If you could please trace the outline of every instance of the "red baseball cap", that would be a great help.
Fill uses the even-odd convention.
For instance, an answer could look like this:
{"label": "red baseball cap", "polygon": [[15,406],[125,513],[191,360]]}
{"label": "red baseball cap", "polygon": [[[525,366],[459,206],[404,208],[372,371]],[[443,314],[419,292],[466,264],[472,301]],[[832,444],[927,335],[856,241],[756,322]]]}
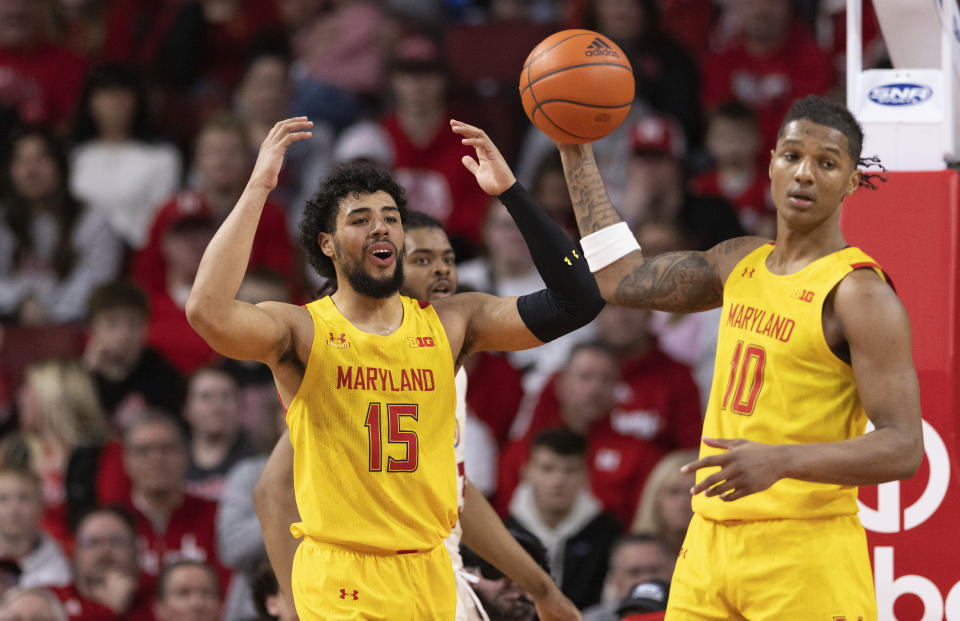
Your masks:
{"label": "red baseball cap", "polygon": [[668,118],[659,116],[648,116],[640,119],[629,131],[631,153],[637,154],[667,155],[680,160],[685,154],[685,140],[682,129],[676,122]]}

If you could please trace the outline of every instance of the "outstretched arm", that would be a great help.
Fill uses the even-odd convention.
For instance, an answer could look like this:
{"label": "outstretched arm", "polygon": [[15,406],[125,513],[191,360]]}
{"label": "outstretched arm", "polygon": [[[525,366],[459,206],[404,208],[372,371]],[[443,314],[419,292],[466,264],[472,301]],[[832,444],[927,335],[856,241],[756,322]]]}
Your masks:
{"label": "outstretched arm", "polygon": [[288,319],[291,311],[282,304],[270,301],[255,306],[235,299],[245,272],[260,216],[269,192],[276,187],[285,152],[292,142],[311,137],[307,130],[313,125],[304,116],[279,122],[271,130],[263,143],[251,177],[239,200],[212,239],[205,251],[186,305],[186,315],[192,327],[216,351],[230,358],[260,361],[272,365],[288,347],[291,337]]}
{"label": "outstretched arm", "polygon": [[293,563],[299,541],[292,536],[290,529],[291,524],[301,521],[294,494],[293,465],[293,449],[289,436],[289,431],[285,431],[272,452],[258,482],[255,487],[253,496],[255,509],[259,520],[263,539],[271,566],[274,571],[281,593],[294,608],[291,588]]}
{"label": "outstretched arm", "polygon": [[847,276],[837,287],[833,302],[833,308],[850,349],[851,362],[858,392],[868,417],[874,424],[875,430],[856,438],[830,443],[770,445],[735,439],[717,440],[703,439],[708,445],[729,450],[683,466],[686,471],[721,465],[721,470],[708,476],[693,488],[694,493],[704,492],[710,496],[720,495],[725,500],[733,500],[765,489],[781,478],[842,485],[870,485],[912,477],[918,469],[923,456],[923,447],[919,388],[911,353],[910,323],[905,310],[891,288],[871,270],[857,270]]}
{"label": "outstretched arm", "polygon": [[[706,252],[669,252],[646,261],[638,247],[594,273],[604,300],[618,305],[678,312],[694,312],[716,307],[721,304],[723,283],[735,264],[751,251],[767,241],[761,238],[743,237],[725,241]],[[608,235],[611,227],[620,224],[622,220],[610,201],[594,157],[592,144],[573,145],[559,144],[559,148],[570,195],[586,251],[592,234]]]}
{"label": "outstretched arm", "polygon": [[463,530],[463,543],[522,587],[534,598],[539,618],[543,621],[575,621],[581,618],[575,606],[563,594],[547,573],[535,562],[507,531],[502,522],[480,491],[467,479],[464,490],[464,508],[460,517]]}
{"label": "outstretched arm", "polygon": [[462,143],[475,149],[476,157],[464,156],[463,163],[475,176],[480,187],[489,194],[499,198],[513,218],[526,242],[536,267],[548,288],[519,298],[502,298],[481,294],[470,294],[469,304],[460,304],[467,317],[465,328],[467,347],[461,349],[461,356],[477,350],[521,349],[540,345],[588,324],[601,310],[603,303],[595,282],[575,246],[559,225],[540,210],[527,191],[516,181],[512,172],[494,144],[481,129],[456,121],[451,121],[452,130],[463,137]]}

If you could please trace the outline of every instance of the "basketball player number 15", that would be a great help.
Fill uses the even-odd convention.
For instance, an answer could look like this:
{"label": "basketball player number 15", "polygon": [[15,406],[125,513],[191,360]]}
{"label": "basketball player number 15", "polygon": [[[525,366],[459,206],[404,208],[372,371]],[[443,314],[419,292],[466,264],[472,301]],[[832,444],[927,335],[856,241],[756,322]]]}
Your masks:
{"label": "basketball player number 15", "polygon": [[[388,456],[386,472],[414,472],[418,466],[418,438],[415,431],[400,430],[400,417],[411,417],[415,422],[418,417],[418,404],[386,404],[388,434],[387,440],[388,444],[402,444],[406,446],[406,458],[399,460]],[[369,439],[369,470],[373,472],[382,472],[382,447],[381,402],[371,402],[368,406],[368,410],[365,425],[368,429]]]}

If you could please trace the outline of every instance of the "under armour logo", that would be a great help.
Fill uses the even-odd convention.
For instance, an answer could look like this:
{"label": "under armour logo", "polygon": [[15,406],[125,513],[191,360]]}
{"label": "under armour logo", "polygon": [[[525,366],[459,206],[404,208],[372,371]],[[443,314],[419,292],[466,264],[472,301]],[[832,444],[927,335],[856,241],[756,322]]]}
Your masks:
{"label": "under armour logo", "polygon": [[353,600],[358,600],[358,591],[353,589],[352,593],[347,593],[346,589],[341,588],[339,598],[345,600],[348,596],[351,596]]}
{"label": "under armour logo", "polygon": [[751,278],[754,274],[755,268],[747,268],[745,267],[741,275],[741,277],[746,277]]}
{"label": "under armour logo", "polygon": [[329,338],[327,344],[330,346],[340,349],[346,348],[351,346],[351,344],[347,337],[345,333],[340,333],[339,337],[335,336],[334,332],[329,332]]}

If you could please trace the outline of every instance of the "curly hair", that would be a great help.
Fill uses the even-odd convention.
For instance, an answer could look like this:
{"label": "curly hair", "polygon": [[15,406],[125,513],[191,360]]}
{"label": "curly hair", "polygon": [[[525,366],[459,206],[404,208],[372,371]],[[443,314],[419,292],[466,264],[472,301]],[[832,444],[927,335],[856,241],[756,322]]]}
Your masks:
{"label": "curly hair", "polygon": [[846,136],[848,141],[848,152],[856,167],[878,166],[882,173],[868,173],[862,171],[859,186],[876,189],[875,180],[886,182],[886,169],[880,162],[879,158],[875,156],[865,158],[861,156],[864,137],[863,130],[851,112],[842,104],[814,95],[810,95],[793,102],[780,127],[777,136],[778,141],[783,135],[786,127],[790,122],[797,120],[806,120],[838,130]]}
{"label": "curly hair", "polygon": [[336,277],[332,260],[321,251],[318,240],[319,233],[334,233],[336,226],[336,219],[339,209],[340,201],[352,193],[357,196],[361,193],[385,192],[393,198],[399,210],[401,222],[405,223],[407,218],[406,198],[403,188],[383,169],[368,162],[351,162],[338,165],[321,185],[318,191],[306,204],[300,227],[300,241],[311,264],[318,274],[327,278]]}

